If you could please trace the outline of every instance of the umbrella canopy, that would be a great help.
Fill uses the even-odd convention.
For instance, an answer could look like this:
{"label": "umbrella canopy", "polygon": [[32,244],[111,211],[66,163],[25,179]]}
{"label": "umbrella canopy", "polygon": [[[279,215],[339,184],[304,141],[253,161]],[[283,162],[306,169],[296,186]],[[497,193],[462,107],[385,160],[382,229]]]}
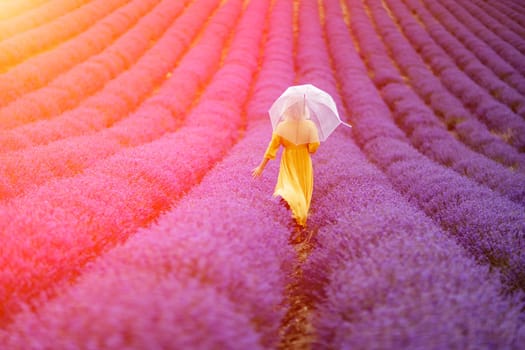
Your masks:
{"label": "umbrella canopy", "polygon": [[332,132],[341,124],[351,126],[341,121],[337,109],[335,102],[329,94],[311,84],[299,85],[289,87],[272,105],[269,111],[273,131],[279,135],[296,144],[300,144],[318,141],[325,141]]}

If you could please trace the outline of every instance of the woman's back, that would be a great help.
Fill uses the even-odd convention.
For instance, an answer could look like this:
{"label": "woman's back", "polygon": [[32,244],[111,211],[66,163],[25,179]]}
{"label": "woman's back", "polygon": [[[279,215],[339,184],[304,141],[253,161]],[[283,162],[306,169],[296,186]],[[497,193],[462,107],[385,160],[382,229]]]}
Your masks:
{"label": "woman's back", "polygon": [[279,123],[276,129],[275,133],[280,136],[284,139],[283,146],[287,147],[291,147],[295,145],[302,145],[319,142],[319,140],[316,126],[311,120],[303,119],[295,120],[291,119],[287,119]]}

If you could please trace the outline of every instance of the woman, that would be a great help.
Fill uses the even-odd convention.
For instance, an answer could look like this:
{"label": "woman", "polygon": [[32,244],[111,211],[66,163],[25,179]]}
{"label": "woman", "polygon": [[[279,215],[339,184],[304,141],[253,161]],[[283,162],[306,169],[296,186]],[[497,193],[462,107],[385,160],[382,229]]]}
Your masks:
{"label": "woman", "polygon": [[310,155],[316,151],[320,144],[316,125],[308,117],[308,112],[303,103],[298,102],[286,110],[283,120],[277,126],[261,163],[254,169],[252,174],[254,178],[259,177],[270,159],[274,159],[281,144],[284,149],[281,158],[279,174],[273,196],[280,196],[287,202],[298,225],[305,227],[313,190],[313,169]]}

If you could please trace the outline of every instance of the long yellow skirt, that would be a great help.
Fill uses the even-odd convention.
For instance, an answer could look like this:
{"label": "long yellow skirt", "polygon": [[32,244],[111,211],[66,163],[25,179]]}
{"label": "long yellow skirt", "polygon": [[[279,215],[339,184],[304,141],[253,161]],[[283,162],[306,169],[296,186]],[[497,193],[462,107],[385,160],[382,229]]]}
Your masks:
{"label": "long yellow skirt", "polygon": [[310,154],[315,152],[319,146],[318,142],[298,146],[274,134],[271,141],[266,154],[268,158],[275,157],[276,150],[283,144],[284,148],[281,158],[279,173],[274,193],[274,196],[281,196],[288,204],[297,223],[302,226],[306,225],[313,189],[313,169]]}

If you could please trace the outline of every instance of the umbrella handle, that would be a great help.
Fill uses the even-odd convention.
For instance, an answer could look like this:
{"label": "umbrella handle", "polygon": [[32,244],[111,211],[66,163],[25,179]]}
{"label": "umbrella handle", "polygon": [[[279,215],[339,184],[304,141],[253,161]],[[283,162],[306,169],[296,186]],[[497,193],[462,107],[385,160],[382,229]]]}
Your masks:
{"label": "umbrella handle", "polygon": [[341,121],[341,124],[349,128],[353,128],[351,127],[353,126],[345,122]]}

